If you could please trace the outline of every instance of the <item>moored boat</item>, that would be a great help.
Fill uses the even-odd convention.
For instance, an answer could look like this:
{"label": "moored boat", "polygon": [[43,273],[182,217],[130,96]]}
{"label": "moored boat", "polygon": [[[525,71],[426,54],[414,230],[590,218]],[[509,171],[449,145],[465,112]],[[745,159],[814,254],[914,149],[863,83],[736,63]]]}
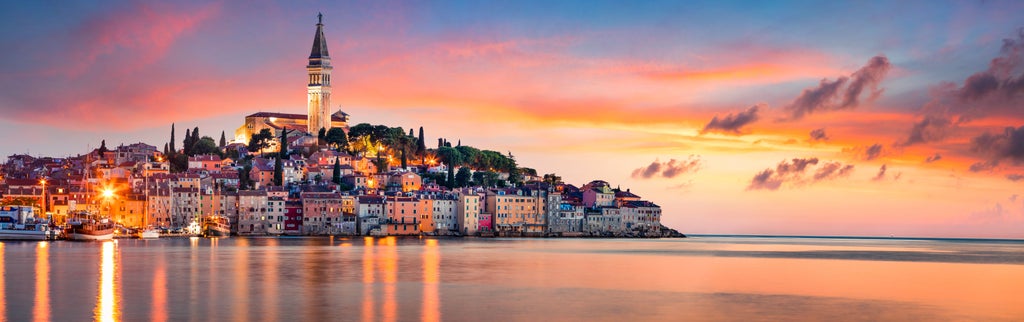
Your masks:
{"label": "moored boat", "polygon": [[34,216],[34,209],[30,206],[5,206],[0,209],[0,240],[46,240],[53,236],[50,229],[49,222],[44,219],[39,219]]}
{"label": "moored boat", "polygon": [[204,218],[202,230],[204,237],[226,237],[230,236],[230,228],[229,219],[225,216],[212,215],[214,216],[208,216]]}
{"label": "moored boat", "polygon": [[87,213],[79,213],[70,223],[70,227],[67,235],[73,240],[87,241],[94,240],[112,240],[114,235],[115,227],[107,218],[96,219]]}

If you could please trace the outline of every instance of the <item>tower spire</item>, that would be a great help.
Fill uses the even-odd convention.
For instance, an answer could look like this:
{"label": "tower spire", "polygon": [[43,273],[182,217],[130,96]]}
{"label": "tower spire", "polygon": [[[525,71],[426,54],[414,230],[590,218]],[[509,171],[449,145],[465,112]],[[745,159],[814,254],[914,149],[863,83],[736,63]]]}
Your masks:
{"label": "tower spire", "polygon": [[331,72],[332,68],[323,29],[323,14],[318,12],[318,22],[316,26],[316,31],[311,51],[306,68],[308,73],[307,95],[308,99],[307,110],[308,114],[307,133],[317,133],[321,129],[331,129],[330,101],[331,85]]}

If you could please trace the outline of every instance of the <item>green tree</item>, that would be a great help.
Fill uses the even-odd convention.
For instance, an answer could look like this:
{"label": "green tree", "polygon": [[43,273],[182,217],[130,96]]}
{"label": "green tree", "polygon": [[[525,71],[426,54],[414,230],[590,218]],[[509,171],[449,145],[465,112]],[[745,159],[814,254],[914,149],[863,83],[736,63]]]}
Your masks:
{"label": "green tree", "polygon": [[222,131],[219,143],[219,148],[223,149],[227,144],[225,133],[225,131]]}
{"label": "green tree", "polygon": [[437,154],[444,163],[448,165],[449,169],[454,169],[455,166],[463,164],[465,160],[464,157],[457,149],[449,147],[442,147],[437,150]]}
{"label": "green tree", "polygon": [[318,132],[318,143],[325,144],[326,144],[326,132],[327,132],[326,128],[324,128],[322,127]]}
{"label": "green tree", "polygon": [[192,155],[200,155],[211,154],[220,156],[222,152],[213,139],[207,136],[208,137],[203,137],[196,142],[191,149]]}
{"label": "green tree", "polygon": [[348,137],[345,132],[342,128],[332,128],[326,132],[324,138],[324,139],[327,144],[331,146],[335,149],[339,151],[348,151]]}
{"label": "green tree", "polygon": [[239,174],[239,190],[247,190],[254,185],[251,179],[249,174],[252,169],[251,161],[247,161],[249,162],[244,163],[242,171]]}
{"label": "green tree", "polygon": [[479,149],[474,148],[470,146],[458,146],[453,149],[458,150],[462,156],[463,163],[467,164],[474,168],[474,169],[481,170],[481,169],[486,170],[486,168],[478,166],[481,152]]}
{"label": "green tree", "polygon": [[471,170],[467,167],[460,167],[455,176],[456,187],[464,187],[468,186],[472,176]]}
{"label": "green tree", "polygon": [[249,141],[248,148],[248,152],[261,152],[270,146],[270,141],[273,140],[273,135],[269,129],[262,129],[260,132],[252,134]]}
{"label": "green tree", "polygon": [[547,183],[551,185],[555,185],[562,184],[562,178],[559,176],[553,173],[549,174],[545,174],[543,177],[543,182]]}

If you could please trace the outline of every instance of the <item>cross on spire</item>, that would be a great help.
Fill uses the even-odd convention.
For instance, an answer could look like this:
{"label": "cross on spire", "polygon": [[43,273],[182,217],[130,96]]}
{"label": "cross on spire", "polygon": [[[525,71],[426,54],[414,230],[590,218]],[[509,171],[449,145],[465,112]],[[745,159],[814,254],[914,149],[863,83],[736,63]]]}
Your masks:
{"label": "cross on spire", "polygon": [[318,12],[318,24],[322,24],[322,18],[323,16],[321,12]]}

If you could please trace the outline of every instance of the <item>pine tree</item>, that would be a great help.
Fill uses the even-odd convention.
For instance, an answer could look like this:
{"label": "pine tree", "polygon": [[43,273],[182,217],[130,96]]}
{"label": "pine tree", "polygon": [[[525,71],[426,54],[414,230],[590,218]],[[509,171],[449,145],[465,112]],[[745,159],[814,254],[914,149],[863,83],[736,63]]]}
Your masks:
{"label": "pine tree", "polygon": [[164,147],[163,148],[163,154],[166,156],[170,155],[169,154],[169,150],[168,143],[165,143]]}
{"label": "pine tree", "polygon": [[105,144],[105,140],[101,140],[101,145],[98,150],[100,157],[103,157],[104,154],[109,151]]}
{"label": "pine tree", "polygon": [[222,130],[222,132],[219,144],[219,148],[224,149],[227,144],[226,140],[225,131]]}

